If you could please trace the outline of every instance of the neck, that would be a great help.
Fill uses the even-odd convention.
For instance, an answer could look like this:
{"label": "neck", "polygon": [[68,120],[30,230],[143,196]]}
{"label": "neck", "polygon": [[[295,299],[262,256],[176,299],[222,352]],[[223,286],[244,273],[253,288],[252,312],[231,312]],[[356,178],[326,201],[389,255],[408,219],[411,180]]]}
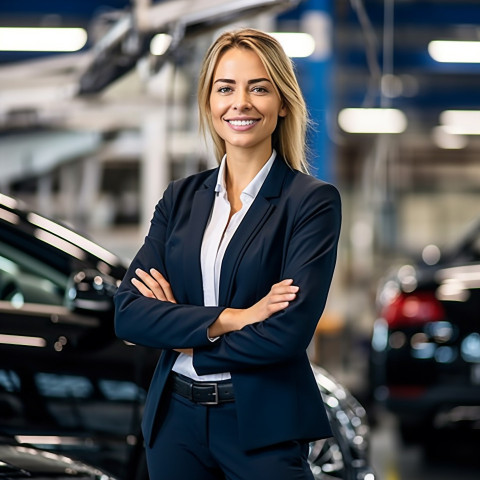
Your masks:
{"label": "neck", "polygon": [[240,193],[255,177],[269,159],[273,151],[265,152],[250,152],[243,149],[240,151],[227,151],[226,166],[226,181],[227,191],[237,192]]}

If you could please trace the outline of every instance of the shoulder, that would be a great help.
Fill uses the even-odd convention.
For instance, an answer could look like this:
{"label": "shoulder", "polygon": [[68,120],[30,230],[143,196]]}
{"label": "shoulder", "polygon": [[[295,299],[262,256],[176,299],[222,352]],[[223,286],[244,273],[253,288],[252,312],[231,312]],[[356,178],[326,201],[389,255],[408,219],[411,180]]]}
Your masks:
{"label": "shoulder", "polygon": [[161,202],[175,202],[180,197],[189,198],[198,190],[210,187],[215,187],[218,168],[216,168],[207,170],[185,177],[171,181],[164,192]]}
{"label": "shoulder", "polygon": [[170,181],[162,197],[157,204],[156,210],[161,210],[165,212],[171,212],[178,209],[182,209],[190,208],[195,194],[198,191],[208,189],[210,186],[213,192],[215,186],[218,168],[203,171],[180,179]]}
{"label": "shoulder", "polygon": [[319,202],[322,203],[326,202],[336,205],[340,208],[341,202],[340,194],[337,188],[332,184],[319,179],[311,175],[296,171],[291,171],[289,176],[290,180],[287,185],[288,195],[300,203],[314,204]]}
{"label": "shoulder", "polygon": [[271,183],[275,183],[278,189],[275,193],[287,200],[288,199],[290,204],[295,204],[300,203],[304,200],[312,197],[329,199],[333,202],[340,203],[340,195],[338,190],[335,186],[316,177],[291,168],[280,155],[275,162],[271,174],[272,179]]}
{"label": "shoulder", "polygon": [[289,209],[293,215],[295,228],[299,229],[305,226],[310,229],[327,228],[331,232],[335,232],[339,233],[342,220],[342,208],[340,195],[338,189],[333,185],[310,175],[299,172],[293,172],[293,176],[291,182],[288,187]]}

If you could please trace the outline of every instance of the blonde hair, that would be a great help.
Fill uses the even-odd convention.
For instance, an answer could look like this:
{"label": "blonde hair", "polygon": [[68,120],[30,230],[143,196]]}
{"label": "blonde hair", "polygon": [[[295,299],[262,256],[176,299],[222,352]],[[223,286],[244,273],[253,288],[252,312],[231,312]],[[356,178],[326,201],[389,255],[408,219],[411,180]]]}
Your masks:
{"label": "blonde hair", "polygon": [[210,97],[215,69],[222,54],[226,51],[233,48],[248,48],[257,54],[264,66],[287,112],[286,117],[279,117],[277,126],[272,136],[273,146],[291,168],[308,173],[308,164],[306,158],[306,133],[308,118],[305,102],[296,78],[291,60],[285,53],[279,42],[271,36],[261,31],[250,28],[244,28],[239,30],[222,33],[210,47],[205,55],[199,77],[198,98],[201,131],[205,134],[208,128],[213,140],[217,158],[219,162],[226,152],[225,142],[216,132],[213,125],[210,108]]}

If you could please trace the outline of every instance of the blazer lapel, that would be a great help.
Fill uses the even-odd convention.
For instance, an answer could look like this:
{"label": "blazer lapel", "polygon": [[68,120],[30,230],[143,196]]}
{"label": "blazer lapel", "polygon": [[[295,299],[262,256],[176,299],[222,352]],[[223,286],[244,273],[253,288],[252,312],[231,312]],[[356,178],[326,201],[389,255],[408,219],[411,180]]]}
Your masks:
{"label": "blazer lapel", "polygon": [[203,294],[203,285],[200,258],[203,236],[211,211],[213,205],[216,181],[218,172],[218,167],[206,180],[199,190],[195,192],[186,232],[186,237],[188,245],[184,250],[184,261],[183,270],[185,273],[185,280],[190,285],[187,289],[188,303],[195,305],[203,305],[204,301]]}
{"label": "blazer lapel", "polygon": [[245,251],[260,230],[275,208],[275,203],[271,201],[280,196],[283,186],[285,176],[289,169],[285,162],[282,158],[277,156],[266,179],[253,203],[234,234],[225,252],[221,269],[219,300],[219,305],[227,305],[232,293],[233,280],[236,271]]}

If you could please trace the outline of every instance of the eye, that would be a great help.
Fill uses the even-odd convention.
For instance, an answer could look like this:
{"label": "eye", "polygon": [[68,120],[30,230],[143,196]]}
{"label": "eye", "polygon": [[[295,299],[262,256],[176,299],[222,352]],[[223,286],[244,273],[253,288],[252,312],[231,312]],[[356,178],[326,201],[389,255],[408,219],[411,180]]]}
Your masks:
{"label": "eye", "polygon": [[232,91],[231,87],[227,86],[222,86],[217,89],[218,94],[219,93],[230,93]]}
{"label": "eye", "polygon": [[268,89],[266,87],[262,86],[254,86],[252,89],[253,92],[256,93],[263,94],[268,93]]}

